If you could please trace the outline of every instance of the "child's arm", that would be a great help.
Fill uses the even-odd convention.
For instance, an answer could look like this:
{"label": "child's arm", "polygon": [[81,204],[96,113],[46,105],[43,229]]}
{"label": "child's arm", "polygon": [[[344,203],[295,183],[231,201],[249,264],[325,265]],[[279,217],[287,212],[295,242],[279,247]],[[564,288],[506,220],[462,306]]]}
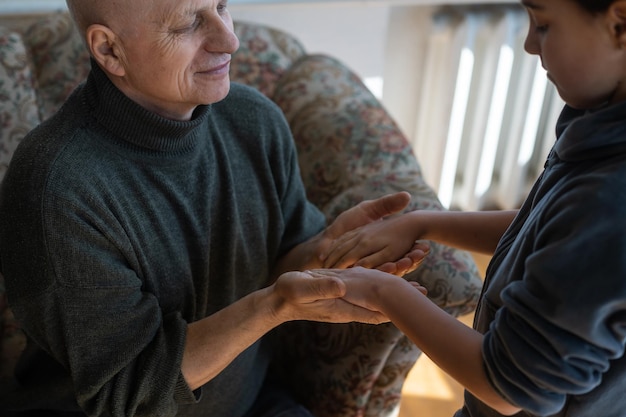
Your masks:
{"label": "child's arm", "polygon": [[[372,222],[378,221],[405,209],[411,198],[406,191],[386,195],[373,200],[362,201],[357,205],[341,213],[328,227],[318,234],[294,247],[279,259],[274,268],[272,275],[277,278],[283,272],[323,267],[321,256],[334,241],[345,233]],[[425,254],[417,250],[415,251],[406,251],[400,255],[393,258],[385,258],[384,260],[387,264],[386,272],[402,275],[410,270],[415,269]]]}
{"label": "child's arm", "polygon": [[346,292],[343,298],[349,302],[372,311],[378,311],[387,317],[405,334],[437,365],[483,402],[504,415],[513,415],[521,410],[507,401],[491,387],[484,370],[482,355],[482,335],[443,311],[428,299],[415,285],[395,276],[380,271],[358,267],[344,270],[320,270],[310,271],[313,276],[335,276],[341,278],[346,285]]}
{"label": "child's arm", "polygon": [[486,211],[470,212],[448,211],[413,211],[373,223],[347,233],[335,240],[323,256],[323,264],[325,268],[343,268],[353,266],[362,266],[370,268],[378,268],[390,259],[397,259],[410,252],[416,240],[432,240],[462,249],[483,253],[493,253],[498,242],[518,211]]}

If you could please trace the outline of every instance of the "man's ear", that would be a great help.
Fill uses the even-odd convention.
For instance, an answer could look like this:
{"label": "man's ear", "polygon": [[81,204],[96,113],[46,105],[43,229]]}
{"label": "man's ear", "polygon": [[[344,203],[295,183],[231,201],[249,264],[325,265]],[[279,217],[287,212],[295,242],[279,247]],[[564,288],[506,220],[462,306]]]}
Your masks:
{"label": "man's ear", "polygon": [[609,7],[607,13],[607,17],[614,36],[616,40],[622,48],[626,48],[626,0],[615,0]]}
{"label": "man's ear", "polygon": [[125,75],[125,70],[123,64],[123,51],[116,34],[109,27],[99,24],[93,24],[86,29],[86,42],[93,58],[98,62],[101,67],[112,75],[121,76]]}

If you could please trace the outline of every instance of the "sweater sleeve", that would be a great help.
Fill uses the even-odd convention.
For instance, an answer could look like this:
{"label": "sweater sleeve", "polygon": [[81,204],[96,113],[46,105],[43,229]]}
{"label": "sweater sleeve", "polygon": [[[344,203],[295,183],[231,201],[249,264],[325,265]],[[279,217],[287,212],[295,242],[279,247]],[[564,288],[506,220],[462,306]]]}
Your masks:
{"label": "sweater sleeve", "polygon": [[[3,182],[0,200],[0,253],[11,306],[29,338],[43,354],[37,356],[51,365],[52,372],[41,376],[43,365],[22,363],[15,375],[25,392],[47,392],[55,395],[31,396],[27,408],[74,410],[78,407],[90,415],[174,416],[179,404],[195,402],[195,397],[183,379],[180,369],[184,347],[186,324],[179,313],[164,313],[150,288],[142,284],[141,268],[131,254],[138,252],[132,245],[129,233],[106,206],[120,196],[104,195],[99,202],[89,190],[97,186],[78,163],[61,178],[53,178],[52,167],[67,143],[50,140],[42,131],[51,132],[64,131],[58,124],[39,131],[23,141]],[[61,386],[69,387],[67,393],[58,395]],[[111,178],[102,178],[103,184]]]}
{"label": "sweater sleeve", "polygon": [[483,350],[486,370],[495,388],[513,403],[536,415],[551,415],[561,410],[568,396],[586,394],[599,385],[612,360],[623,356],[626,338],[626,218],[623,214],[623,207],[626,201],[622,174],[609,177],[589,175],[561,185],[560,191],[536,204],[546,206],[539,218],[530,218],[518,239],[525,240],[524,244],[533,247],[525,261],[525,270],[523,278],[505,287],[501,294],[503,306],[497,311],[496,318],[485,336]]}
{"label": "sweater sleeve", "polygon": [[35,211],[14,213],[15,231],[19,233],[22,224],[28,224],[33,234],[20,245],[15,255],[24,257],[11,262],[19,271],[7,270],[7,275],[21,277],[12,290],[14,313],[27,325],[26,332],[37,344],[64,367],[73,382],[77,404],[89,415],[131,415],[136,416],[175,415],[178,404],[195,402],[195,397],[186,384],[180,370],[185,341],[186,323],[178,313],[163,313],[155,296],[141,284],[140,270],[132,267],[133,260],[127,256],[132,250],[122,247],[129,242],[121,238],[124,234],[104,212],[91,212],[72,201],[53,198],[45,199],[46,212],[38,221],[32,217],[42,215]]}

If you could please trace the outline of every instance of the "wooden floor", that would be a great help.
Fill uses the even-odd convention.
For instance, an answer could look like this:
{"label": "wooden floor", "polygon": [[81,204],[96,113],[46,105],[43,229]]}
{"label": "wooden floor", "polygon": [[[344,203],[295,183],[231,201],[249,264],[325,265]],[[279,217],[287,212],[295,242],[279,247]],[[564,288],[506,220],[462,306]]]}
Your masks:
{"label": "wooden floor", "polygon": [[[409,374],[404,386],[400,409],[398,417],[452,417],[463,403],[463,388],[454,380],[443,372],[423,354]],[[459,318],[471,327],[473,314]]]}
{"label": "wooden floor", "polygon": [[[455,381],[433,364],[428,357],[422,354],[409,374],[404,386],[400,409],[398,417],[452,417],[461,406],[463,402],[463,388]],[[489,258],[483,255],[474,255],[483,278]],[[459,318],[470,327],[472,324],[473,314]]]}

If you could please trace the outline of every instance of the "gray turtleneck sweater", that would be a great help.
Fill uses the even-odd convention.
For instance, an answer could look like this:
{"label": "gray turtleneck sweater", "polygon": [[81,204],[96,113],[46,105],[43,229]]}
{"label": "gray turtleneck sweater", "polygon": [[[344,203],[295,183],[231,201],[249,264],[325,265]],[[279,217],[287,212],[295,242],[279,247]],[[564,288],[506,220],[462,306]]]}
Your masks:
{"label": "gray turtleneck sweater", "polygon": [[235,84],[223,102],[197,108],[190,122],[169,121],[149,112],[127,99],[95,64],[91,74],[56,115],[29,134],[17,150],[0,193],[0,258],[10,304],[30,339],[28,348],[20,361],[15,380],[3,382],[0,408],[57,410],[67,416],[72,411],[93,416],[156,416],[193,415],[235,417],[243,414],[254,399],[265,375],[269,353],[260,341],[243,353],[220,375],[195,393],[190,391],[180,372],[187,324],[218,311],[247,294],[267,285],[272,263],[293,246],[320,231],[326,223],[322,214],[306,200],[290,131],[278,107],[250,88]]}

